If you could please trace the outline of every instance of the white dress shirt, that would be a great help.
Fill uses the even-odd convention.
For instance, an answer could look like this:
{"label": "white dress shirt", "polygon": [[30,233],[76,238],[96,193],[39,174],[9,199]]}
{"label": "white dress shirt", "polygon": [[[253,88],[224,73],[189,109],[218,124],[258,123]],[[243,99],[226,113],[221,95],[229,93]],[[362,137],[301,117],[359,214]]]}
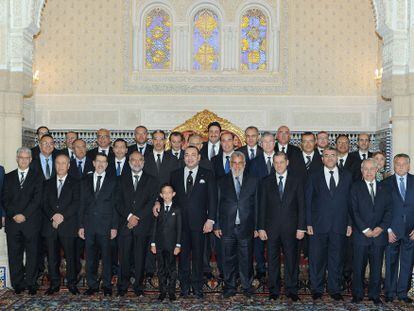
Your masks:
{"label": "white dress shirt", "polygon": [[143,143],[145,144],[141,145],[137,143],[136,145],[137,147],[137,151],[140,152],[140,148],[142,148],[142,150],[141,154],[144,155],[146,150],[147,144],[148,143]]}
{"label": "white dress shirt", "polygon": [[[187,190],[187,179],[189,175],[190,169],[186,166],[185,165],[184,172],[184,186],[186,192]],[[194,173],[192,173],[193,181],[193,185],[194,185],[196,178],[199,166],[198,165],[194,168],[190,170]]]}
{"label": "white dress shirt", "polygon": [[22,178],[22,172],[23,174],[23,178],[26,179],[29,169],[29,167],[24,170],[20,170],[22,169],[18,168],[18,174],[19,182],[21,182]]}
{"label": "white dress shirt", "polygon": [[[236,177],[237,177],[238,180],[240,184],[240,189],[242,186],[243,178],[243,174],[240,174],[240,176],[236,176],[233,175],[233,181],[235,189],[236,189],[236,184],[237,182]],[[237,209],[236,214],[235,224],[240,224],[239,209]]]}
{"label": "white dress shirt", "polygon": [[287,174],[287,170],[282,174],[280,174],[276,172],[276,178],[277,184],[279,187],[280,179],[280,178],[278,177],[283,176],[282,182],[283,184],[283,191],[284,191],[286,184]]}
{"label": "white dress shirt", "polygon": [[122,159],[115,158],[115,168],[116,170],[118,166],[118,162],[120,162],[121,172],[123,172],[123,168],[126,162],[126,157],[125,157]]}
{"label": "white dress shirt", "polygon": [[[135,178],[134,176],[138,175],[138,179],[137,183],[139,182],[143,173],[142,169],[139,173],[134,173],[136,172],[131,171],[132,180],[132,184],[136,183],[135,182]],[[134,214],[130,213],[127,217],[127,221],[129,221],[130,217]]]}
{"label": "white dress shirt", "polygon": [[284,152],[287,153],[288,149],[288,144],[284,145],[281,145],[279,142],[278,145],[278,151],[281,152],[284,150],[281,148],[285,148]]}
{"label": "white dress shirt", "polygon": [[328,169],[325,165],[324,168],[324,172],[325,178],[327,185],[327,186],[330,191],[330,180],[331,176],[330,171],[332,171],[334,172],[333,176],[335,181],[336,188],[338,186],[339,180],[339,171],[338,167],[334,166],[336,167],[332,169]]}
{"label": "white dress shirt", "polygon": [[210,142],[209,140],[208,143],[208,159],[211,160],[211,154],[213,146],[214,145],[215,147],[215,155],[218,155],[220,148],[220,143],[219,141],[214,144]]}
{"label": "white dress shirt", "polygon": [[314,151],[313,151],[309,154],[304,153],[306,152],[302,152],[305,165],[308,161],[308,158],[306,158],[310,156],[310,162],[312,162],[314,154]]}
{"label": "white dress shirt", "polygon": [[158,153],[160,156],[160,160],[162,163],[163,159],[164,151],[158,152],[154,150],[153,149],[153,154],[155,162],[156,164],[158,157]]}
{"label": "white dress shirt", "polygon": [[223,152],[223,160],[222,158],[223,164],[223,168],[225,168],[227,159],[227,155],[229,157],[229,161],[230,161],[231,155],[232,155],[234,151],[231,151],[233,152],[227,154]]}
{"label": "white dress shirt", "polygon": [[363,159],[363,154],[365,154],[365,159],[368,159],[369,157],[368,151],[361,152],[363,151],[359,150],[358,153],[359,151],[359,156],[362,161]]}
{"label": "white dress shirt", "polygon": [[257,144],[252,147],[248,145],[246,146],[247,150],[247,154],[248,154],[247,158],[250,159],[251,151],[252,149],[254,154],[253,158],[255,158],[257,155]]}
{"label": "white dress shirt", "polygon": [[98,153],[103,153],[107,155],[108,156],[109,156],[109,152],[110,148],[109,147],[105,149],[104,149],[100,147],[98,147]]}
{"label": "white dress shirt", "polygon": [[347,160],[347,156],[348,158],[349,153],[346,153],[346,154],[342,156],[342,157],[338,155],[338,160],[337,164],[339,165],[340,163],[340,159],[343,159],[343,165],[345,166]]}
{"label": "white dress shirt", "polygon": [[269,157],[270,157],[270,161],[272,164],[273,166],[273,157],[275,153],[275,152],[270,153],[272,154],[268,154],[264,152],[263,154],[266,165]]}
{"label": "white dress shirt", "polygon": [[[370,184],[372,183],[373,184],[374,198],[376,194],[376,182],[375,178],[372,182],[365,180],[364,180],[368,189],[368,192],[371,193],[371,188]],[[362,231],[362,233],[366,234],[365,233],[368,231],[372,229],[370,228],[367,228]]]}
{"label": "white dress shirt", "polygon": [[102,176],[100,183],[100,185],[101,189],[106,175],[106,172],[105,171],[101,174],[100,175],[95,171],[93,175],[93,181],[94,187],[94,191],[96,191],[96,186],[98,178],[98,176]]}

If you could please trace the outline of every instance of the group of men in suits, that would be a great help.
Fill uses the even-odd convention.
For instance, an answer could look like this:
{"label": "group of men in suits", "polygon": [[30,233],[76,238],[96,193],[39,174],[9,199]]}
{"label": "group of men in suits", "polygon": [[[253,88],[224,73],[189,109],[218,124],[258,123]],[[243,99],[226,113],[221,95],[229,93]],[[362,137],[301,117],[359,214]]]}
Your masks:
{"label": "group of men in suits", "polygon": [[[188,297],[191,293],[203,299],[203,275],[211,275],[210,259],[214,252],[220,276],[224,281],[224,298],[235,296],[239,278],[244,296],[251,298],[255,259],[257,279],[268,275],[269,299],[277,300],[281,294],[281,263],[284,262],[284,294],[293,301],[298,301],[299,258],[302,252],[309,260],[309,274],[313,299],[319,300],[324,293],[326,272],[328,272],[327,289],[333,300],[342,300],[343,281],[353,280],[353,302],[360,302],[364,296],[364,279],[367,262],[370,267],[368,296],[376,305],[381,303],[381,270],[384,254],[386,259],[385,294],[387,303],[397,299],[409,303],[413,302],[407,295],[414,259],[414,178],[409,174],[410,160],[404,153],[394,156],[395,174],[380,183],[376,181],[378,165],[369,151],[369,134],[358,135],[358,151],[350,152],[349,138],[343,134],[336,138],[336,148],[329,146],[329,134],[321,131],[316,135],[308,131],[301,135],[301,148],[292,145],[288,126],[280,126],[275,136],[267,132],[260,136],[258,128],[251,126],[245,130],[246,145],[235,150],[233,134],[222,130],[218,121],[208,125],[208,141],[203,143],[201,137],[195,134],[189,138],[188,147],[183,151],[183,135],[175,131],[169,135],[170,150],[166,150],[166,133],[161,130],[152,132],[152,144],[148,143],[148,129],[139,125],[135,130],[135,144],[128,146],[124,139],[116,139],[112,144],[109,129],[97,130],[97,147],[88,151],[86,143],[74,131],[66,134],[66,148],[58,151],[46,126],[37,130],[39,144],[31,150],[24,147],[18,149],[16,159],[18,168],[5,176],[0,209],[5,220],[12,286],[17,294],[27,289],[31,295],[37,292],[37,280],[46,254],[50,284],[46,294],[51,295],[60,290],[61,248],[66,260],[66,276],[68,289],[73,294],[78,294],[77,283],[84,252],[86,260],[87,296],[99,292],[98,264],[102,260],[102,285],[104,296],[112,295],[112,275],[118,274],[118,296],[125,296],[134,276],[133,290],[138,297],[144,295],[143,277],[156,273],[156,257],[161,291],[160,300],[165,299],[167,291],[171,300],[175,300],[175,258],[179,256],[178,275],[181,297]],[[0,166],[0,186],[4,174]],[[23,266],[23,253],[27,260]]]}

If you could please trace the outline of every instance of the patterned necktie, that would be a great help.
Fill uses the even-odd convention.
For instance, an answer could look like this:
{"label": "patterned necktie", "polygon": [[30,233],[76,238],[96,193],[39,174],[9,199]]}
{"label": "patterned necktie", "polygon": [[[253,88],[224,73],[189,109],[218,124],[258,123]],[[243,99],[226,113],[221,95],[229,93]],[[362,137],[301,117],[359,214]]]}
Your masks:
{"label": "patterned necktie", "polygon": [[400,177],[400,193],[403,200],[405,200],[406,190],[405,184],[404,182],[404,178],[402,177]]}
{"label": "patterned necktie", "polygon": [[134,186],[134,191],[136,191],[139,180],[139,175],[133,175],[134,179],[133,188]]}
{"label": "patterned necktie", "polygon": [[[239,176],[236,176],[235,179],[235,187],[237,199],[239,199],[240,195],[241,188],[241,184],[240,181]],[[235,221],[236,226],[237,225],[241,224],[240,223],[239,208],[237,204],[236,218]]]}
{"label": "patterned necktie", "polygon": [[50,179],[51,172],[50,169],[49,162],[49,158],[44,159],[46,160],[46,167],[45,172],[46,170],[46,175],[45,177],[47,180]]}
{"label": "patterned necktie", "polygon": [[59,198],[62,190],[63,184],[63,179],[59,179],[58,182],[59,180],[59,184],[57,190],[57,198]]}
{"label": "patterned necktie", "polygon": [[187,178],[186,185],[186,194],[190,194],[193,188],[193,180],[192,173],[194,172],[190,171],[189,170],[189,174]]}
{"label": "patterned necktie", "polygon": [[271,157],[267,157],[267,163],[266,161],[267,170],[268,174],[270,174],[272,165],[271,162]]}
{"label": "patterned necktie", "polygon": [[215,147],[215,145],[212,145],[210,157],[210,161],[216,154]]}
{"label": "patterned necktie", "polygon": [[156,163],[158,173],[159,172],[161,167],[161,155],[159,154],[157,154],[157,158]]}
{"label": "patterned necktie", "polygon": [[331,175],[330,179],[329,188],[331,195],[333,196],[336,186],[334,176],[334,171],[329,171],[329,172]]}
{"label": "patterned necktie", "polygon": [[121,161],[117,161],[116,175],[119,176],[121,175]]}
{"label": "patterned necktie", "polygon": [[340,159],[339,162],[339,168],[342,170],[344,167],[344,159]]}
{"label": "patterned necktie", "polygon": [[97,197],[99,193],[101,186],[101,182],[102,176],[97,176],[97,179],[95,191],[95,197]]}
{"label": "patterned necktie", "polygon": [[307,160],[307,161],[305,165],[307,170],[309,170],[311,162],[311,156],[306,156]]}
{"label": "patterned necktie", "polygon": [[81,177],[83,173],[82,165],[83,161],[79,161],[78,164],[78,170]]}
{"label": "patterned necktie", "polygon": [[370,187],[370,194],[373,205],[375,201],[374,186],[373,188],[374,184],[375,183],[371,182],[369,183]]}
{"label": "patterned necktie", "polygon": [[230,156],[226,156],[226,160],[224,170],[225,170],[225,174],[228,174],[230,171]]}
{"label": "patterned necktie", "polygon": [[20,184],[20,188],[23,188],[23,186],[25,179],[25,173],[23,172],[21,172]]}
{"label": "patterned necktie", "polygon": [[279,183],[278,187],[280,199],[282,200],[284,189],[283,178],[284,178],[283,176],[279,176]]}
{"label": "patterned necktie", "polygon": [[254,159],[255,157],[254,149],[252,149],[254,148],[250,149],[250,160]]}

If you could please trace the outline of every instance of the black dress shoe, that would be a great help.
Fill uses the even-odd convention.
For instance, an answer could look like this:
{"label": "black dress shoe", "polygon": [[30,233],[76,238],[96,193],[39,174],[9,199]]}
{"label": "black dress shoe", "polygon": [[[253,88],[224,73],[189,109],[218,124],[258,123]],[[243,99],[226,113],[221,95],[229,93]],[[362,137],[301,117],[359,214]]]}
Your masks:
{"label": "black dress shoe", "polygon": [[373,305],[378,305],[376,306],[381,305],[383,304],[383,303],[381,299],[379,298],[375,298],[373,299],[369,299],[375,304]]}
{"label": "black dress shoe", "polygon": [[171,301],[175,301],[176,300],[176,296],[175,293],[170,293],[169,296],[169,300]]}
{"label": "black dress shoe", "polygon": [[84,295],[89,296],[91,296],[97,293],[98,293],[98,289],[90,288],[88,288],[84,293]]}
{"label": "black dress shoe", "polygon": [[410,304],[414,301],[412,299],[408,297],[403,297],[405,298],[398,298],[399,301],[402,302],[409,304]]}
{"label": "black dress shoe", "polygon": [[385,302],[388,303],[392,303],[394,300],[394,298],[392,297],[385,297]]}
{"label": "black dress shoe", "polygon": [[34,296],[32,295],[36,295],[37,291],[36,287],[29,287],[28,290],[28,294]]}
{"label": "black dress shoe", "polygon": [[46,290],[45,295],[53,295],[55,293],[59,292],[60,288],[58,287],[50,287]]}
{"label": "black dress shoe", "polygon": [[15,294],[19,295],[20,294],[24,292],[25,290],[25,289],[20,287],[16,287],[14,290]]}
{"label": "black dress shoe", "polygon": [[358,303],[362,302],[363,298],[361,297],[353,296],[352,301],[350,302],[354,303]]}
{"label": "black dress shoe", "polygon": [[287,298],[291,299],[293,302],[296,302],[300,300],[299,296],[298,295],[293,293],[289,293],[288,295],[287,293]]}
{"label": "black dress shoe", "polygon": [[322,299],[322,293],[314,293],[313,295],[312,293],[312,298],[313,300],[317,300]]}
{"label": "black dress shoe", "polygon": [[118,290],[117,295],[117,296],[122,297],[124,297],[126,295],[127,291],[125,290]]}
{"label": "black dress shoe", "polygon": [[335,294],[330,295],[330,297],[336,301],[343,301],[343,296],[341,294],[337,293]]}
{"label": "black dress shoe", "polygon": [[160,293],[159,298],[158,296],[158,300],[162,302],[166,297],[166,293]]}
{"label": "black dress shoe", "polygon": [[110,288],[104,288],[106,287],[103,288],[104,296],[112,296],[112,289]]}
{"label": "black dress shoe", "polygon": [[80,294],[80,293],[77,287],[76,286],[72,286],[68,288],[69,292],[73,295],[77,295]]}
{"label": "black dress shoe", "polygon": [[270,294],[269,296],[269,300],[275,300],[275,301],[279,299],[279,295],[277,294]]}

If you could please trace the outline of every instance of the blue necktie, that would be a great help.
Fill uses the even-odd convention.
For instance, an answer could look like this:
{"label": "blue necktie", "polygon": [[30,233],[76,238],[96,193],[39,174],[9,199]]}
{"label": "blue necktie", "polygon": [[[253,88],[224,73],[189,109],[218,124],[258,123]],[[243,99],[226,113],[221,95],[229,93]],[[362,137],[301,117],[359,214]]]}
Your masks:
{"label": "blue necktie", "polygon": [[405,201],[406,189],[404,182],[404,178],[402,177],[400,177],[400,193],[402,197],[403,201],[404,199]]}
{"label": "blue necktie", "polygon": [[79,161],[78,164],[78,170],[80,175],[82,176],[83,172],[82,167],[82,161]]}
{"label": "blue necktie", "polygon": [[226,156],[225,169],[224,167],[225,173],[226,174],[228,174],[230,171],[230,160],[229,162],[230,156]]}
{"label": "blue necktie", "polygon": [[121,162],[122,161],[117,161],[116,175],[119,176],[121,175],[121,164],[120,166]]}
{"label": "blue necktie", "polygon": [[283,181],[284,176],[283,178],[283,176],[279,176],[279,186],[278,184],[280,199],[282,200],[284,188]]}

